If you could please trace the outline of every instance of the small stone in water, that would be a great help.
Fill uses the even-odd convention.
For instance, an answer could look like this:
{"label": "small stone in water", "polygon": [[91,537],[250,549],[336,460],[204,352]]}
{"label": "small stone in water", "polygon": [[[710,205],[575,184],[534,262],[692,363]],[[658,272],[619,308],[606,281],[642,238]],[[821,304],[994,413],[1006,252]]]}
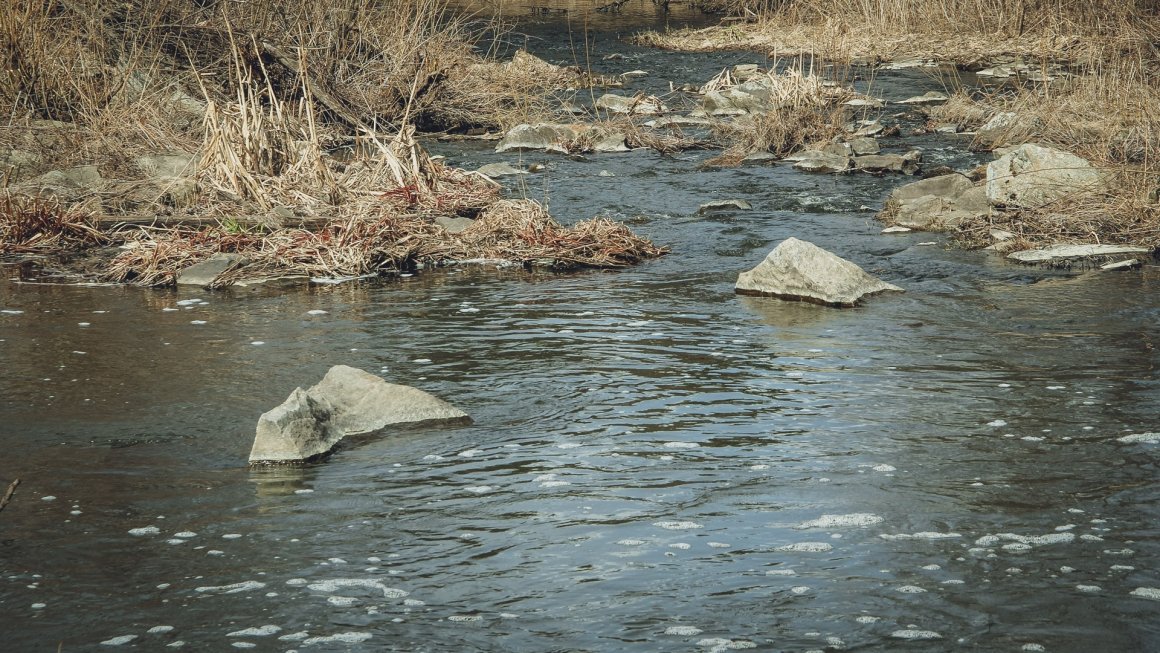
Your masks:
{"label": "small stone in water", "polygon": [[139,536],[159,534],[160,530],[154,526],[149,526],[147,527],[143,527],[131,529],[127,532],[131,535]]}
{"label": "small stone in water", "polygon": [[283,630],[278,626],[269,624],[259,627],[253,627],[228,633],[227,637],[248,637],[252,636],[256,637],[269,636],[277,633]]}
{"label": "small stone in water", "polygon": [[100,642],[101,645],[110,646],[119,646],[132,641],[138,637],[135,635],[122,635]]}
{"label": "small stone in water", "polygon": [[151,628],[147,630],[147,633],[152,634],[162,634],[167,633],[175,629],[174,627],[169,625],[160,625]]}

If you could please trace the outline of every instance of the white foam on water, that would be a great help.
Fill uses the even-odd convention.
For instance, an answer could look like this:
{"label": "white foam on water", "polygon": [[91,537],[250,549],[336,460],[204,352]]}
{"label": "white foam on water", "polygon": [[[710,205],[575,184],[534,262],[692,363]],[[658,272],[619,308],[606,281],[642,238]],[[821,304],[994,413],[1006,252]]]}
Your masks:
{"label": "white foam on water", "polygon": [[447,621],[456,622],[477,622],[482,621],[482,616],[478,615],[451,615],[447,617]]}
{"label": "white foam on water", "polygon": [[653,523],[653,525],[667,530],[690,530],[703,528],[703,525],[690,521],[662,521]]}
{"label": "white foam on water", "polygon": [[291,586],[302,586],[307,585],[309,581],[303,578],[293,578],[286,581],[285,580],[285,584]]}
{"label": "white foam on water", "polygon": [[1055,527],[1054,531],[1061,532],[1068,531],[1073,529],[1077,526],[1074,524],[1067,524]]}
{"label": "white foam on water", "polygon": [[80,322],[79,321],[78,326],[82,327],[86,327],[91,326],[91,323],[87,322]]}
{"label": "white foam on water", "polygon": [[409,592],[400,589],[388,587],[376,580],[369,579],[345,578],[343,579],[331,579],[308,584],[307,588],[311,590],[331,594],[343,588],[355,587],[359,588],[380,590],[386,598],[402,598],[408,596]]}
{"label": "white foam on water", "polygon": [[465,491],[476,494],[484,494],[489,492],[494,489],[492,486],[482,485],[480,486],[468,486],[464,488]]}
{"label": "white foam on water", "polygon": [[162,312],[176,312],[180,310],[180,309],[172,307],[163,307],[165,308],[161,308]]}
{"label": "white foam on water", "polygon": [[1002,547],[1005,551],[1017,553],[1029,551],[1033,548],[1031,545],[1018,542],[1007,544]]}
{"label": "white foam on water", "polygon": [[211,593],[230,594],[254,590],[263,588],[267,585],[262,582],[250,580],[237,583],[219,586],[207,586],[195,588],[195,591],[201,593]]}
{"label": "white foam on water", "polygon": [[855,621],[859,623],[866,624],[870,624],[875,623],[881,620],[880,617],[865,615],[863,615],[856,618]]}
{"label": "white foam on water", "polygon": [[272,624],[268,624],[258,627],[253,627],[227,633],[227,637],[263,637],[272,635],[281,632],[282,628]]}
{"label": "white foam on water", "polygon": [[708,542],[708,546],[711,548],[731,548],[731,544],[720,542],[711,541],[713,542]]}
{"label": "white foam on water", "polygon": [[975,542],[976,545],[984,547],[988,547],[996,545],[1001,541],[999,537],[995,535],[985,535],[978,538]]}
{"label": "white foam on water", "polygon": [[1022,569],[1014,567],[1010,567],[1012,568],[1007,568],[1005,571],[1006,573],[1014,575],[1020,574],[1024,571]]}
{"label": "white foam on water", "polygon": [[313,309],[306,312],[307,315],[324,315],[328,314],[328,311],[319,309]]}
{"label": "white foam on water", "polygon": [[128,534],[136,536],[155,535],[160,533],[160,528],[153,526],[148,526],[146,527],[134,528],[129,530]]}
{"label": "white foam on water", "polygon": [[691,449],[700,448],[701,444],[693,442],[671,441],[663,444],[664,448],[677,449]]}
{"label": "white foam on water", "polygon": [[920,567],[924,570],[931,571],[936,571],[941,569],[941,566],[937,564],[930,564]]}
{"label": "white foam on water", "polygon": [[800,542],[782,546],[777,548],[778,551],[797,552],[808,552],[812,553],[823,552],[828,552],[833,550],[833,546],[829,543],[815,542]]}
{"label": "white foam on water", "polygon": [[206,550],[206,554],[210,556],[220,556],[224,555],[224,551],[214,549]]}
{"label": "white foam on water", "polygon": [[1008,424],[1005,420],[997,419],[987,423],[986,425],[990,427],[1002,427]]}
{"label": "white foam on water", "polygon": [[1061,390],[1065,389],[1065,386],[1059,385],[1053,385],[1045,387],[1048,390]]}
{"label": "white foam on water", "polygon": [[257,645],[251,642],[241,641],[233,642],[232,641],[231,646],[235,648],[244,649],[255,648]]}
{"label": "white foam on water", "polygon": [[567,481],[557,480],[551,481],[546,481],[540,484],[540,488],[550,488],[566,486],[571,485],[571,483]]}
{"label": "white foam on water", "polygon": [[344,559],[336,557],[327,558],[327,562],[331,564],[347,564],[347,561]]}
{"label": "white foam on water", "polygon": [[167,589],[172,585],[169,583],[161,583],[156,586],[157,589]]}
{"label": "white foam on water", "polygon": [[71,510],[69,514],[73,516],[78,516],[82,514],[83,514],[83,512],[79,510]]}
{"label": "white foam on water", "polygon": [[42,501],[53,501],[57,499],[57,497],[53,495],[46,495],[42,497],[41,498]]}
{"label": "white foam on water", "polygon": [[23,314],[24,312],[23,310],[11,309],[0,309],[0,314],[15,315]]}
{"label": "white foam on water", "polygon": [[187,643],[183,640],[177,640],[166,645],[166,647],[173,648],[179,648],[185,645]]}
{"label": "white foam on water", "polygon": [[914,540],[918,539],[933,540],[951,539],[962,538],[961,534],[952,532],[948,533],[934,532],[917,532],[912,534],[901,533],[899,534],[880,534],[879,537],[886,540]]}
{"label": "white foam on water", "polygon": [[1003,388],[1010,388],[1011,386],[1011,384],[1007,383],[1002,383],[998,384],[998,387]]}
{"label": "white foam on water", "polygon": [[108,646],[119,646],[132,641],[137,638],[137,635],[124,635],[111,638],[100,642],[101,645]]}
{"label": "white foam on water", "polygon": [[1029,644],[1024,644],[1021,648],[1022,651],[1033,652],[1041,652],[1046,651],[1046,648],[1042,645],[1034,643],[1027,643]]}
{"label": "white foam on water", "polygon": [[1083,534],[1079,536],[1079,540],[1090,542],[1101,542],[1105,540],[1102,537],[1091,534]]}
{"label": "white foam on water", "polygon": [[35,610],[44,609],[48,605],[44,603],[31,603],[30,608]]}
{"label": "white foam on water", "polygon": [[1046,440],[1044,437],[1027,435],[1022,437],[1021,440],[1035,442]]}
{"label": "white foam on water", "polygon": [[1132,596],[1154,600],[1160,600],[1160,589],[1156,588],[1140,587],[1129,593]]}
{"label": "white foam on water", "polygon": [[297,632],[285,634],[278,637],[277,639],[281,641],[301,641],[306,639],[309,635],[307,631],[297,631]]}
{"label": "white foam on water", "polygon": [[533,480],[533,482],[542,482],[551,481],[556,479],[558,475],[554,473],[549,473],[536,476]]}
{"label": "white foam on water", "polygon": [[578,448],[582,446],[580,443],[568,442],[563,443],[556,444],[556,448],[561,449],[571,449]]}
{"label": "white foam on water", "polygon": [[633,539],[623,539],[616,542],[616,544],[624,546],[640,546],[646,544],[646,541],[638,539]]}
{"label": "white foam on water", "polygon": [[765,575],[770,576],[796,576],[797,572],[793,569],[774,569],[772,570],[767,570]]}
{"label": "white foam on water", "polygon": [[921,593],[925,593],[928,591],[925,589],[917,586],[911,585],[906,585],[895,588],[898,592],[902,593],[913,594]]}
{"label": "white foam on water", "polygon": [[1113,565],[1108,569],[1111,571],[1134,571],[1136,567],[1127,565]]}
{"label": "white foam on water", "polygon": [[958,579],[949,579],[941,582],[944,585],[961,585],[965,584],[965,581]]}
{"label": "white foam on water", "polygon": [[483,453],[483,450],[475,449],[471,449],[460,452],[456,455],[459,457],[470,458],[482,453]]}
{"label": "white foam on water", "polygon": [[797,529],[824,528],[864,527],[880,523],[884,521],[882,517],[868,513],[854,513],[852,514],[838,515],[826,514],[816,519],[804,522],[796,526]]}
{"label": "white foam on water", "polygon": [[1075,572],[1076,570],[1075,568],[1068,566],[1065,565],[1060,567],[1060,572],[1066,574]]}
{"label": "white foam on water", "polygon": [[680,542],[676,543],[671,543],[667,546],[670,548],[681,550],[687,550],[691,548],[691,544]]}
{"label": "white foam on water", "polygon": [[196,325],[203,325],[207,324],[207,321],[203,320],[193,320],[189,322],[191,323],[189,324]]}
{"label": "white foam on water", "polygon": [[189,306],[199,304],[202,300],[199,298],[193,298],[191,299],[180,300],[176,302],[176,305],[181,306]]}
{"label": "white foam on water", "polygon": [[416,358],[418,359],[413,359],[412,363],[421,364],[425,364],[430,363],[433,361],[431,359],[427,358]]}
{"label": "white foam on water", "polygon": [[1160,432],[1148,432],[1146,433],[1132,434],[1116,439],[1120,442],[1125,443],[1140,443],[1153,444],[1160,443]]}
{"label": "white foam on water", "polygon": [[162,634],[170,632],[174,630],[174,627],[169,625],[159,625],[151,628],[146,631],[149,634]]}
{"label": "white foam on water", "polygon": [[420,600],[411,598],[408,598],[403,601],[404,606],[411,607],[420,607],[426,605],[425,601]]}
{"label": "white foam on water", "polygon": [[873,467],[872,468],[873,471],[882,472],[893,472],[897,470],[894,466],[887,464],[880,464]]}
{"label": "white foam on water", "polygon": [[807,593],[812,589],[807,586],[795,586],[790,588],[790,591],[794,594],[799,595]]}
{"label": "white foam on water", "polygon": [[934,631],[913,629],[906,629],[902,630],[897,630],[891,633],[891,637],[907,640],[925,640],[942,639],[942,635]]}
{"label": "white foam on water", "polygon": [[770,468],[770,466],[766,464],[756,464],[749,467],[749,469],[755,471],[759,471],[766,470]]}
{"label": "white foam on water", "polygon": [[326,636],[318,636],[308,638],[302,641],[302,646],[310,646],[318,644],[340,643],[347,644],[355,644],[367,641],[372,638],[372,634],[364,632],[347,632]]}
{"label": "white foam on water", "polygon": [[1094,585],[1077,584],[1076,589],[1081,592],[1088,593],[1097,593],[1102,591],[1102,587]]}
{"label": "white foam on water", "polygon": [[327,597],[327,603],[339,607],[349,607],[358,603],[358,599],[351,597],[347,597],[334,595]]}
{"label": "white foam on water", "polygon": [[187,540],[178,538],[175,538],[166,540],[166,544],[175,545],[183,544],[187,542]]}
{"label": "white foam on water", "polygon": [[692,626],[669,626],[664,632],[665,635],[680,636],[694,636],[703,632],[702,629]]}
{"label": "white foam on water", "polygon": [[179,538],[191,538],[196,537],[197,534],[195,532],[187,531],[183,531],[174,534],[174,537]]}

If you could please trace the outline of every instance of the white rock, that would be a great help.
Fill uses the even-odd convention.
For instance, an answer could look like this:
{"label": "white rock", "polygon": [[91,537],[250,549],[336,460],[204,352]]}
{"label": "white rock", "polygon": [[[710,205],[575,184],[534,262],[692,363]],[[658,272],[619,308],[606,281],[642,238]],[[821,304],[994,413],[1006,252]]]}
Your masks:
{"label": "white rock", "polygon": [[780,244],[756,267],[740,274],[734,290],[741,294],[771,296],[794,301],[803,301],[831,306],[848,307],[855,305],[862,297],[887,291],[903,291],[898,287],[882,281],[868,274],[856,265],[805,241],[789,238]]}

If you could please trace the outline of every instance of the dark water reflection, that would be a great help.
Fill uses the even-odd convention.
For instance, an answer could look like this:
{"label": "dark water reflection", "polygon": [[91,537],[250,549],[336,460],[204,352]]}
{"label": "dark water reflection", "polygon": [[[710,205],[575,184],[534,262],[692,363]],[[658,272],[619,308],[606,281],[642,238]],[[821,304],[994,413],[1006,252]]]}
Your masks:
{"label": "dark water reflection", "polygon": [[[1119,444],[1121,436],[1157,430],[1157,272],[1074,276],[1008,266],[987,255],[945,249],[928,234],[882,236],[870,212],[896,180],[799,175],[782,166],[697,171],[698,153],[668,158],[641,152],[579,161],[542,156],[552,170],[512,189],[545,199],[566,222],[604,212],[633,220],[635,229],[673,248],[675,254],[631,270],[559,275],[459,268],[380,284],[203,293],[0,283],[0,481],[23,478],[15,499],[0,515],[0,640],[10,650],[107,650],[100,642],[136,634],[124,647],[155,650],[182,640],[185,650],[224,650],[244,641],[258,650],[801,650],[1052,650],[1152,650],[1160,646],[1156,602],[1130,592],[1159,586],[1157,444]],[[472,427],[404,430],[354,442],[321,465],[249,472],[243,465],[258,415],[336,364],[353,365],[441,395],[474,415]],[[852,260],[908,290],[845,312],[733,295],[735,275],[788,235],[805,238]],[[639,52],[653,69],[713,71],[730,55],[663,56]],[[431,145],[464,167],[497,160],[485,146]],[[718,198],[746,198],[753,212],[697,217],[699,203]],[[928,152],[965,166],[954,141],[921,140]],[[922,76],[878,80],[899,93],[925,90]],[[899,640],[928,630],[939,640]]]}

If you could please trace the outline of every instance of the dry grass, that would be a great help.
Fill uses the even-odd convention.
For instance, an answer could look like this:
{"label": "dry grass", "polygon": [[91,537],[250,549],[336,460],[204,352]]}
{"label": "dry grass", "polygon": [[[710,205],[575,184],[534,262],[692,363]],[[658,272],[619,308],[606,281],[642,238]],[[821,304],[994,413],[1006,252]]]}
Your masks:
{"label": "dry grass", "polygon": [[126,243],[126,250],[110,264],[106,279],[148,286],[171,286],[182,269],[218,253],[243,254],[249,263],[220,277],[214,284],[223,287],[241,279],[257,279],[299,275],[314,277],[344,277],[391,274],[414,268],[418,264],[439,265],[460,261],[483,260],[562,269],[581,267],[617,268],[662,255],[667,251],[635,235],[622,225],[599,217],[566,228],[555,222],[541,205],[527,200],[495,201],[465,232],[452,234],[421,215],[384,213],[371,219],[352,219],[333,223],[320,230],[284,229],[269,233],[237,233],[221,228],[199,231],[142,232]]}
{"label": "dry grass", "polygon": [[[718,123],[714,128],[717,135],[731,144],[721,155],[709,161],[708,165],[735,165],[751,153],[767,152],[780,156],[786,156],[809,145],[827,141],[844,132],[842,103],[853,96],[853,92],[847,88],[827,84],[824,79],[800,62],[781,73],[769,71],[759,76],[764,88],[770,92],[769,110],[750,114],[734,121]],[[702,93],[725,90],[738,84],[726,70],[702,87]]]}
{"label": "dry grass", "polygon": [[90,215],[75,209],[66,208],[52,198],[15,196],[5,193],[0,199],[0,254],[50,253],[80,249],[107,243],[108,239],[94,224]]}

